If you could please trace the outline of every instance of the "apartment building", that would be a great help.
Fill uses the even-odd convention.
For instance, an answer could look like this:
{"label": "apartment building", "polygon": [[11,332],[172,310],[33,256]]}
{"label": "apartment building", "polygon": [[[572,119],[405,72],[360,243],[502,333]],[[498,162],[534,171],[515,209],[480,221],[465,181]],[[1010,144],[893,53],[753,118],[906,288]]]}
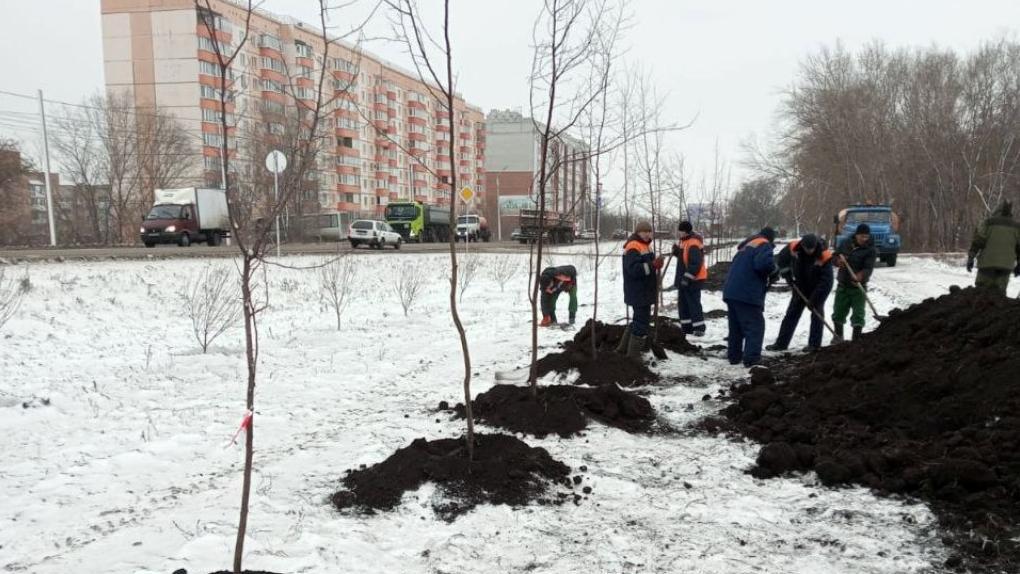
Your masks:
{"label": "apartment building", "polygon": [[[256,137],[271,145],[283,130],[288,110],[293,110],[297,100],[316,101],[319,73],[324,66],[328,73],[323,101],[330,101],[324,127],[335,139],[319,157],[318,168],[302,193],[304,203],[323,211],[359,215],[381,215],[389,201],[415,200],[442,205],[451,202],[448,180],[456,172],[459,185],[470,185],[485,203],[485,121],[481,110],[456,97],[453,130],[447,125],[447,113],[416,75],[342,42],[330,42],[328,54],[317,27],[259,10],[252,16],[245,45],[229,73],[231,100],[222,111],[219,102],[220,81],[214,41],[227,53],[237,48],[244,34],[245,8],[231,0],[210,0],[211,13],[191,0],[101,0],[106,90],[128,92],[139,108],[160,108],[174,114],[195,137],[203,158],[196,182],[216,186],[221,179],[221,112],[228,115],[228,146],[240,161],[230,161],[236,170],[245,170],[243,145]],[[449,157],[449,140],[456,141],[454,156]],[[213,34],[205,22],[214,22]]]}
{"label": "apartment building", "polygon": [[[532,119],[512,110],[491,110],[486,119],[485,187],[490,196],[484,212],[502,239],[508,239],[517,224],[520,209],[538,208],[537,184],[541,167],[541,136],[538,125]],[[547,210],[571,214],[579,219],[590,197],[590,177],[589,148],[586,143],[565,135],[552,142],[549,147],[547,167],[549,171],[545,202]]]}

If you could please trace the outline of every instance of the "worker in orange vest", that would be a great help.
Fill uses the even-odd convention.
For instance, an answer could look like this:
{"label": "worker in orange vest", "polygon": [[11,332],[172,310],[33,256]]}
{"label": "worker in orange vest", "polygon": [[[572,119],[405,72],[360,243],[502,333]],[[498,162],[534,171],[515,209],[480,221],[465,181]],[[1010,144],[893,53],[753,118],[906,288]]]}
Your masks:
{"label": "worker in orange vest", "polygon": [[807,234],[801,238],[793,241],[783,248],[776,257],[777,273],[790,284],[792,289],[800,292],[791,292],[791,299],[774,344],[766,346],[766,350],[775,351],[787,350],[804,309],[808,307],[811,317],[808,345],[804,350],[809,351],[817,351],[822,346],[824,308],[826,300],[834,285],[833,254],[814,234]]}
{"label": "worker in orange vest", "polygon": [[705,335],[706,327],[701,300],[702,286],[708,275],[704,254],[703,238],[698,234],[693,232],[693,225],[688,221],[681,221],[678,227],[679,241],[673,246],[672,253],[677,262],[675,284],[678,290],[678,305],[681,328],[683,332],[692,336],[699,337]]}
{"label": "worker in orange vest", "polygon": [[657,298],[658,284],[658,272],[663,266],[664,261],[662,256],[657,257],[651,248],[653,229],[649,222],[641,221],[636,225],[634,233],[626,242],[622,259],[625,303],[633,308],[632,322],[624,331],[616,351],[637,360],[641,359],[645,346],[650,327],[652,307]]}

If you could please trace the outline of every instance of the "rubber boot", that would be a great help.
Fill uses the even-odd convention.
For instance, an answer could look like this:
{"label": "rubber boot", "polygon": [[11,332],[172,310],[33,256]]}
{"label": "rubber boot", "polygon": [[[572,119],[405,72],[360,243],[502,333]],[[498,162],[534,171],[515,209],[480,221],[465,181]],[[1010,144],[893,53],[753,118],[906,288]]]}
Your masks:
{"label": "rubber boot", "polygon": [[775,344],[772,344],[766,345],[765,349],[769,351],[784,351],[788,349],[788,347],[779,345],[774,343]]}
{"label": "rubber boot", "polygon": [[854,326],[853,329],[852,335],[852,339],[855,340],[862,336],[863,327],[861,326]]}
{"label": "rubber boot", "polygon": [[631,338],[631,330],[629,324],[624,330],[623,334],[620,339],[619,343],[615,350],[616,353],[623,355],[627,354],[630,340]]}
{"label": "rubber boot", "polygon": [[840,323],[834,324],[834,329],[836,337],[833,338],[833,343],[838,343],[844,341],[844,324]]}
{"label": "rubber boot", "polygon": [[628,347],[627,354],[628,357],[636,360],[642,360],[643,352],[644,352],[648,337],[644,336],[631,335]]}

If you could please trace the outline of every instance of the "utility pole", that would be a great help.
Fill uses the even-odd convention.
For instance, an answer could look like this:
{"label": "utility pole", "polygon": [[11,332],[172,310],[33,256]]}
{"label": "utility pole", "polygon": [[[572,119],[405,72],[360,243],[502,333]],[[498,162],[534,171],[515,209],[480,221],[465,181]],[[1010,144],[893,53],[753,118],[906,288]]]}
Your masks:
{"label": "utility pole", "polygon": [[47,202],[47,208],[50,243],[52,247],[56,247],[57,243],[56,238],[55,223],[50,173],[51,169],[48,142],[48,135],[43,94],[41,88],[38,92],[38,96],[42,126],[43,140],[43,146],[45,161],[45,167],[46,173],[44,174]]}

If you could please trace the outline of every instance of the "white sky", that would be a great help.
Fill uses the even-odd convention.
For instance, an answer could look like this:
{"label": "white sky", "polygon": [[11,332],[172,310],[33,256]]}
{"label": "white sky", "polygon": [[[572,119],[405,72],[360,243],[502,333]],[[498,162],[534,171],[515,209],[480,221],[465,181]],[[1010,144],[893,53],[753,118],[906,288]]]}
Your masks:
{"label": "white sky", "polygon": [[[799,61],[822,46],[841,40],[850,49],[877,39],[892,47],[937,45],[963,51],[973,50],[981,41],[1014,35],[1020,23],[1020,2],[1013,0],[858,0],[854,2],[811,0],[632,0],[634,25],[627,35],[628,59],[652,71],[659,91],[670,93],[664,112],[667,118],[682,123],[697,115],[694,127],[670,139],[695,173],[711,169],[716,141],[723,158],[733,165],[739,180],[742,142],[755,135],[768,138],[783,89],[794,79]],[[74,102],[103,86],[99,0],[1,0],[0,34],[5,49],[0,50],[0,90],[29,93],[43,88],[47,98]],[[483,108],[527,108],[532,24],[541,0],[452,0],[452,27],[459,89],[470,102]],[[266,0],[264,8],[311,22],[318,21],[316,0]],[[409,62],[398,45],[372,42],[369,50],[409,68]],[[34,105],[0,94],[0,111],[36,111]],[[440,7],[440,0],[423,0],[422,5]],[[0,124],[0,138],[12,130]],[[387,29],[381,21],[377,33]]]}

